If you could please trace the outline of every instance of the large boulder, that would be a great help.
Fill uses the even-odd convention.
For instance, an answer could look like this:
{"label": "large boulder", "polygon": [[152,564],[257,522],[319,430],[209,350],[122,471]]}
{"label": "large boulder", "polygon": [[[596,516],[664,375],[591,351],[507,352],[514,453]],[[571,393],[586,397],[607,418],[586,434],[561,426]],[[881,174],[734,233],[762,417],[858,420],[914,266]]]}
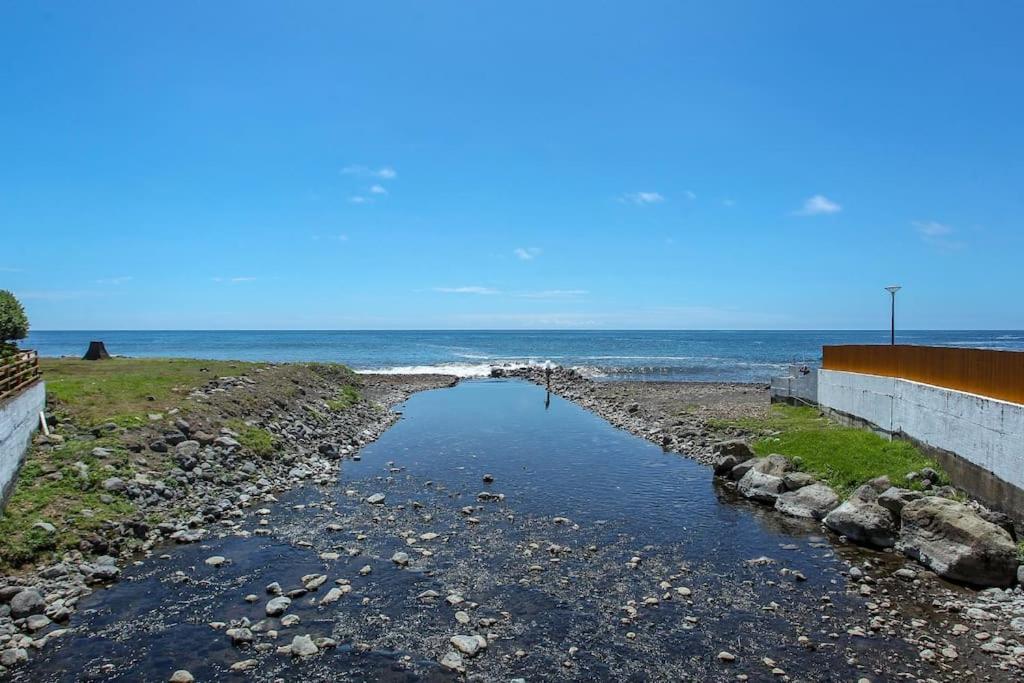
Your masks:
{"label": "large boulder", "polygon": [[901,514],[902,524],[897,549],[945,578],[977,586],[1009,586],[1015,579],[1019,563],[1016,548],[1009,534],[1002,528],[984,519],[964,504],[941,497],[933,496],[911,502],[904,506]]}
{"label": "large boulder", "polygon": [[923,498],[924,494],[918,491],[891,486],[882,492],[877,499],[877,503],[891,512],[898,517],[902,514],[902,509],[910,502]]}
{"label": "large boulder", "polygon": [[46,605],[44,598],[39,591],[33,588],[28,588],[20,591],[11,598],[10,603],[10,614],[15,619],[28,617],[32,615],[41,614],[45,611]]}
{"label": "large boulder", "polygon": [[840,500],[837,494],[827,485],[820,483],[815,483],[784,493],[778,496],[775,502],[775,509],[785,514],[796,517],[814,519],[820,521],[840,504]]}
{"label": "large boulder", "polygon": [[879,548],[891,547],[896,543],[897,527],[897,518],[887,509],[877,503],[879,490],[870,484],[865,484],[858,488],[848,500],[830,512],[824,519],[826,526],[856,543]]}
{"label": "large boulder", "polygon": [[775,504],[776,500],[785,490],[785,485],[782,477],[764,473],[752,468],[740,479],[737,485],[738,491],[747,498],[767,504]]}
{"label": "large boulder", "polygon": [[740,440],[729,440],[716,443],[713,447],[713,453],[716,457],[713,473],[717,476],[723,476],[727,474],[737,465],[755,457],[754,453],[747,442]]}

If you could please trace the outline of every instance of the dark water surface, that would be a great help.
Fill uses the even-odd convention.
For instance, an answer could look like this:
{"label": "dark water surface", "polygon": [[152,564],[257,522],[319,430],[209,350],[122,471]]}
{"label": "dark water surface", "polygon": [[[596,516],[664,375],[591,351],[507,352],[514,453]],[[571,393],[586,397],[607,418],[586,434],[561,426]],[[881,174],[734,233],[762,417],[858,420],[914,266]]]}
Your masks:
{"label": "dark water surface", "polygon": [[[597,417],[555,396],[546,409],[543,389],[518,381],[476,381],[411,397],[400,422],[363,451],[361,461],[344,461],[337,488],[302,487],[271,506],[267,536],[239,536],[259,528],[254,514],[235,529],[219,528],[201,545],[164,547],[125,572],[124,580],[83,600],[71,624],[75,631],[37,655],[17,680],[60,681],[84,680],[165,681],[175,669],[189,669],[199,681],[239,678],[227,668],[236,661],[257,658],[259,666],[243,676],[251,680],[448,680],[455,676],[436,665],[454,634],[490,634],[490,647],[467,663],[468,672],[494,680],[733,680],[741,671],[757,681],[774,679],[761,658],[768,656],[796,680],[855,680],[865,672],[846,661],[889,672],[891,658],[904,656],[896,644],[847,636],[844,618],[863,614],[863,599],[846,595],[842,561],[815,525],[793,522],[740,501],[714,483],[710,470],[614,428]],[[236,646],[207,623],[245,618],[280,631],[276,639],[257,633],[256,642],[288,644],[294,635],[332,636],[340,645],[306,661]],[[289,612],[302,620],[288,629],[264,615],[265,585],[276,580],[287,590],[301,585],[301,576],[324,573],[329,581],[318,590],[295,600]],[[314,605],[339,578],[351,581],[353,591],[332,605]],[[411,555],[412,566],[401,570],[389,560],[399,549]],[[477,502],[477,494],[484,489],[507,496],[500,502]],[[442,600],[425,605],[416,598],[424,590],[437,590]],[[203,563],[211,555],[224,555],[230,563],[217,569]],[[726,666],[715,657],[721,649],[735,653],[737,661]],[[387,495],[382,507],[361,500],[376,491]],[[443,598],[454,592],[467,601],[453,608]],[[439,534],[437,539],[405,542],[428,531]],[[468,626],[456,622],[460,608],[471,617]],[[808,579],[799,582],[783,569],[801,571]],[[339,552],[340,560],[320,559],[323,552]],[[674,592],[680,586],[693,591],[688,599]],[[658,606],[641,606],[648,597],[659,597]],[[629,601],[635,601],[637,616],[629,620]],[[243,600],[248,593],[260,596],[254,605]],[[482,484],[485,472],[494,475],[494,484]],[[797,644],[803,634],[814,648]],[[765,555],[771,563],[748,563]]]}
{"label": "dark water surface", "polygon": [[[82,356],[91,340],[103,340],[111,354],[138,357],[181,357],[236,360],[343,362],[359,370],[410,373],[440,372],[466,377],[487,377],[493,364],[527,365],[548,362],[580,369],[591,377],[608,379],[766,382],[791,363],[819,364],[822,344],[889,343],[889,330],[827,330],[819,331],[33,331],[22,346],[37,349],[43,356]],[[1024,350],[1024,331],[897,331],[897,343]]]}

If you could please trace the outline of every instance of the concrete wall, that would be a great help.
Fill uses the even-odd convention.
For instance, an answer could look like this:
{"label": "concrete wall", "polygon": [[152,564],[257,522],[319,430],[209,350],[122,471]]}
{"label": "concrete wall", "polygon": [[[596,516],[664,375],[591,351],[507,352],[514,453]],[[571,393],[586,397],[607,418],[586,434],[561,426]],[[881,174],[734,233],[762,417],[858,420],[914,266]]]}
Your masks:
{"label": "concrete wall", "polygon": [[830,370],[819,370],[818,395],[820,405],[845,417],[865,423],[889,434],[907,437],[923,446],[940,460],[957,485],[987,504],[1019,518],[1024,514],[1024,405],[1016,404],[901,379]]}
{"label": "concrete wall", "polygon": [[45,409],[45,386],[43,382],[38,382],[15,397],[4,402],[0,407],[0,507],[5,502],[11,490],[33,434],[39,427],[39,413]]}
{"label": "concrete wall", "polygon": [[785,376],[773,378],[770,385],[770,393],[772,402],[783,402],[793,404],[809,404],[814,405],[818,404],[817,369],[812,368],[806,373],[801,372],[801,366],[791,365],[789,369],[789,373]]}

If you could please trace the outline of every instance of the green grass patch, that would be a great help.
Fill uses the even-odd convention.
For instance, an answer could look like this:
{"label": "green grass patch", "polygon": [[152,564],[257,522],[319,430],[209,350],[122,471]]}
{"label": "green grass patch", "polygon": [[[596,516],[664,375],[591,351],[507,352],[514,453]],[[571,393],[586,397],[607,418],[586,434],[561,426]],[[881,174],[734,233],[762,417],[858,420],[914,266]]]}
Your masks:
{"label": "green grass patch", "polygon": [[791,458],[800,469],[816,476],[831,486],[842,496],[847,496],[857,487],[874,478],[885,475],[897,486],[913,488],[920,484],[906,480],[906,474],[928,467],[941,471],[938,465],[909,442],[898,440],[889,441],[868,430],[842,426],[820,415],[819,411],[813,408],[773,405],[768,419],[743,419],[721,424],[741,427],[761,436],[752,445],[758,455],[777,453]]}
{"label": "green grass patch", "polygon": [[256,363],[183,359],[116,359],[89,361],[66,359],[40,359],[48,395],[59,403],[62,410],[81,423],[92,425],[110,421],[126,427],[145,425],[148,413],[159,412],[175,406],[192,390],[217,377],[243,375],[257,367]]}
{"label": "green grass patch", "polygon": [[275,438],[268,431],[248,424],[238,419],[228,420],[228,427],[239,435],[237,439],[242,446],[254,454],[261,457],[268,457],[274,453],[277,446]]}
{"label": "green grass patch", "polygon": [[[132,504],[120,495],[103,492],[101,482],[108,477],[119,476],[129,480],[133,475],[127,463],[127,455],[112,441],[99,439],[87,441],[72,441],[49,452],[33,450],[20,471],[16,486],[0,518],[0,567],[17,567],[55,552],[59,553],[75,548],[82,536],[100,528],[110,521],[122,519],[133,510]],[[101,460],[91,456],[92,449],[98,446],[109,448],[113,454]],[[54,533],[34,526],[37,522],[47,522],[57,527]]]}
{"label": "green grass patch", "polygon": [[362,398],[358,388],[352,385],[346,385],[341,390],[335,399],[329,400],[326,402],[329,408],[333,411],[342,411],[360,402]]}

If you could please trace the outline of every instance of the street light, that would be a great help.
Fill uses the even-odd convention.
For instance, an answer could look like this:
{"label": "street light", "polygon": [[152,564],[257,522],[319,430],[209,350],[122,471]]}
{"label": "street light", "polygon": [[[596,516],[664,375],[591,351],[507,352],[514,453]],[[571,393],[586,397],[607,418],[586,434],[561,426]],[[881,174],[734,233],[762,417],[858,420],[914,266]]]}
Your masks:
{"label": "street light", "polygon": [[895,296],[902,286],[894,285],[885,288],[891,295],[891,345],[895,345]]}

